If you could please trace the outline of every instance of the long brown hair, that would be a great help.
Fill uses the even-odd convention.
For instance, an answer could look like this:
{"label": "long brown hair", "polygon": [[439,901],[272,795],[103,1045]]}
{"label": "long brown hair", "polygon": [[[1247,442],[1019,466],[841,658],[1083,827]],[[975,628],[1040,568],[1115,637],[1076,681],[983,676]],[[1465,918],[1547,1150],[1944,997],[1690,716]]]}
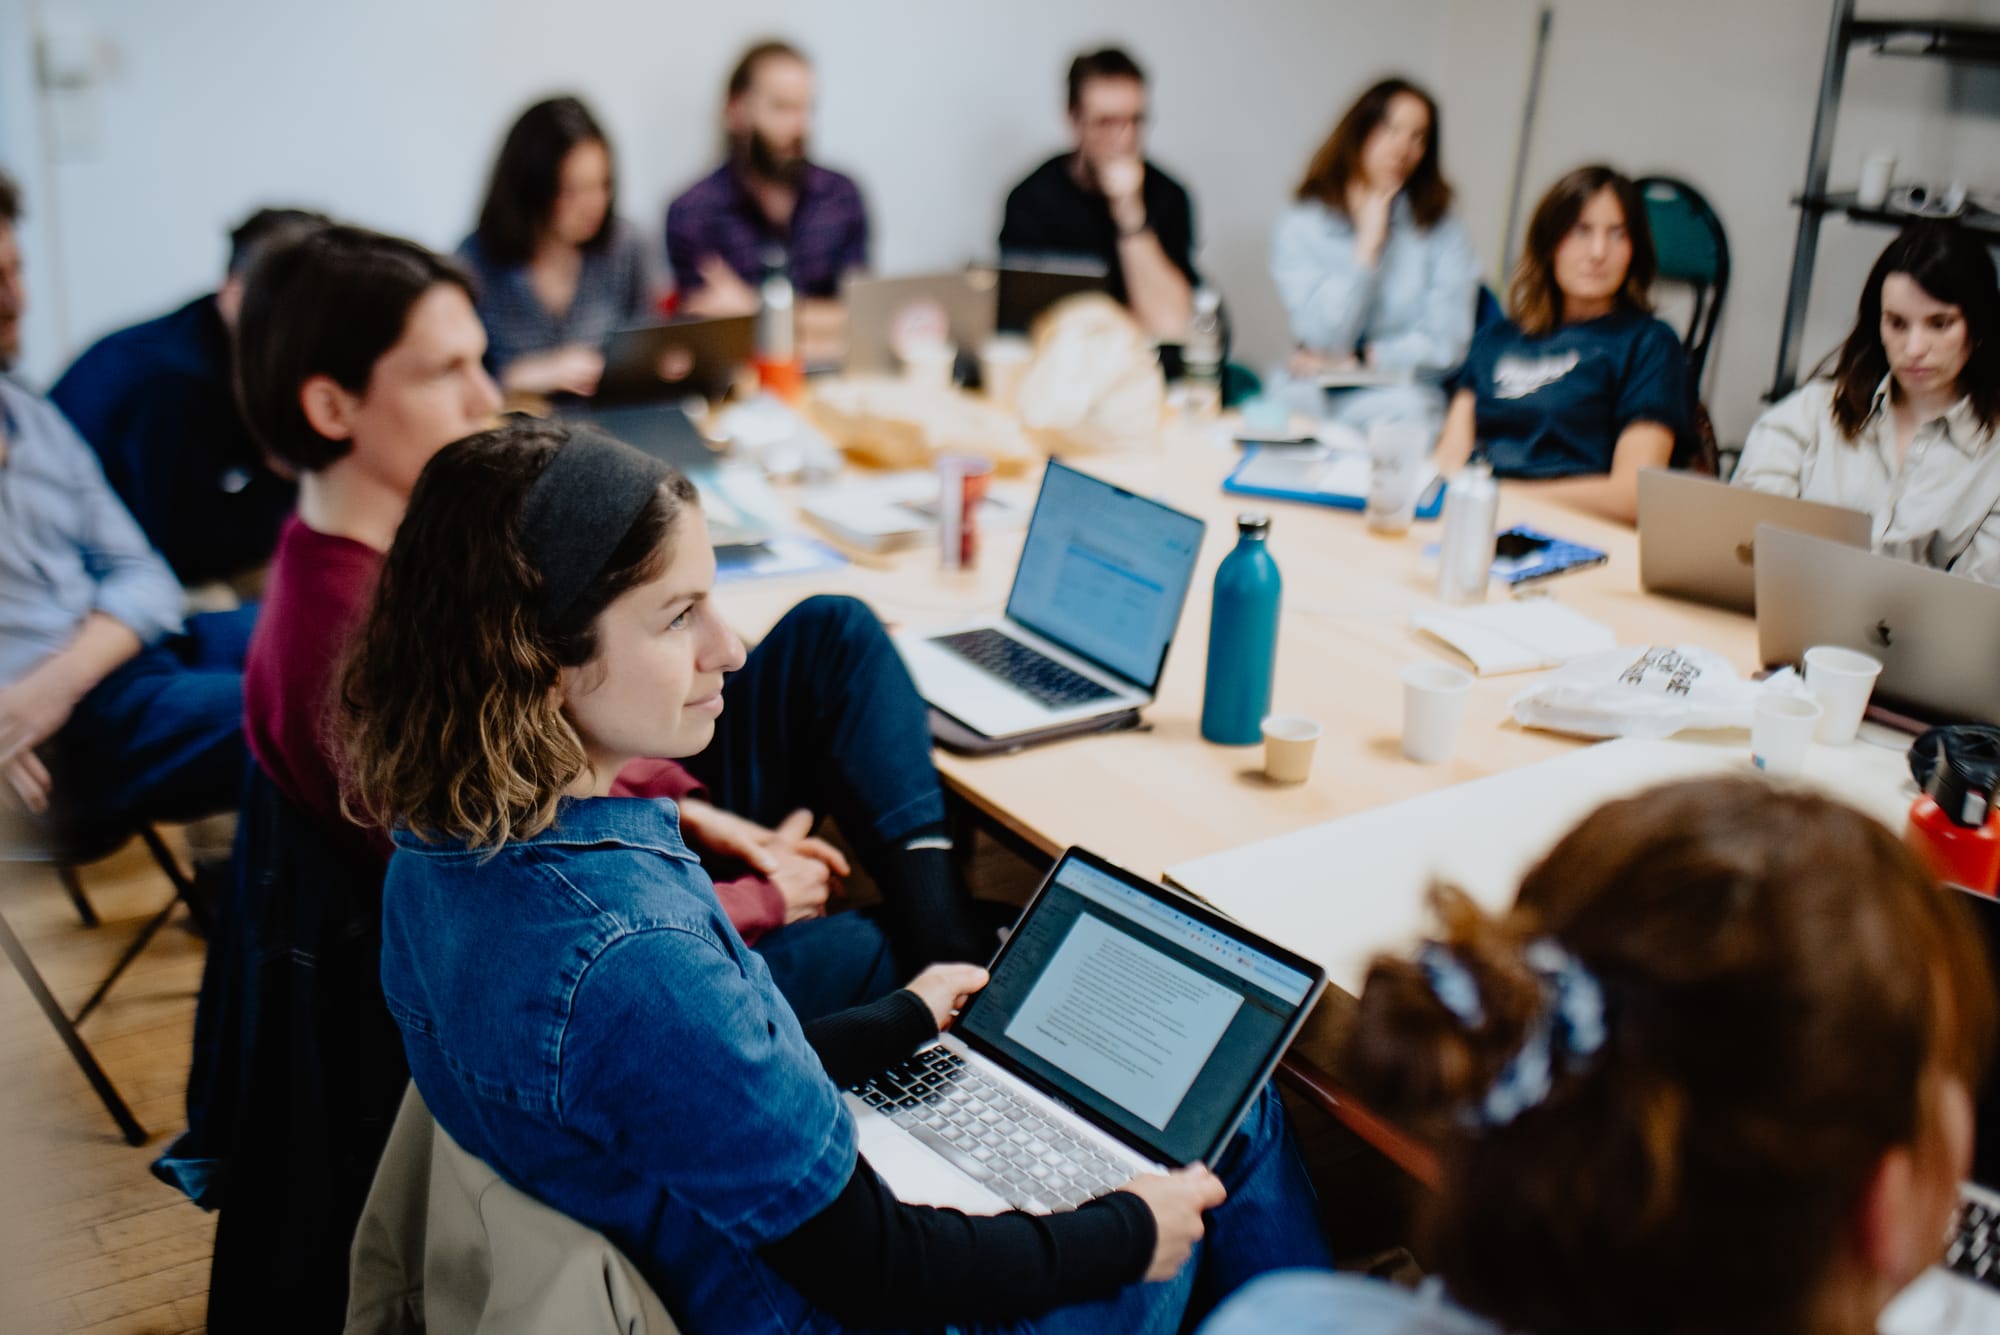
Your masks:
{"label": "long brown hair", "polygon": [[1346,111],[1314,155],[1295,194],[1299,201],[1317,201],[1334,211],[1345,215],[1347,186],[1361,170],[1361,157],[1369,137],[1385,118],[1392,101],[1399,95],[1413,96],[1424,103],[1430,118],[1424,155],[1403,188],[1418,227],[1429,228],[1442,218],[1452,203],[1453,191],[1440,172],[1441,128],[1437,102],[1428,92],[1407,79],[1391,76],[1372,85]]}
{"label": "long brown hair", "polygon": [[1651,309],[1649,292],[1658,270],[1644,199],[1633,181],[1610,166],[1597,164],[1577,168],[1559,179],[1539,201],[1529,226],[1524,247],[1508,286],[1508,315],[1527,335],[1543,336],[1563,322],[1563,298],[1554,276],[1554,254],[1591,199],[1607,187],[1612,190],[1621,208],[1633,255],[1617,300],[1621,308],[1643,312]]}
{"label": "long brown hair", "polygon": [[1874,395],[1891,368],[1881,338],[1882,286],[1890,274],[1904,273],[1934,300],[1959,307],[1966,323],[1970,355],[1956,382],[1959,393],[1971,400],[1971,407],[1982,428],[1990,432],[2000,423],[2000,285],[1991,253],[1983,242],[1955,222],[1921,221],[1907,226],[1885,249],[1873,267],[1862,290],[1855,325],[1833,360],[1834,396],[1831,410],[1844,438],[1854,441],[1874,411]]}
{"label": "long brown hair", "polygon": [[527,491],[571,434],[565,426],[523,418],[458,441],[437,454],[421,475],[342,674],[338,706],[344,744],[346,801],[360,820],[404,824],[421,837],[489,847],[534,835],[552,824],[559,799],[589,766],[582,742],[561,711],[557,691],[561,669],[586,664],[597,655],[596,618],[618,595],[659,576],[677,520],[698,498],[688,479],[674,472],[629,527],[599,574],[551,627],[540,624],[541,576],[524,555],[518,532]]}
{"label": "long brown hair", "polygon": [[[476,235],[485,259],[498,268],[525,266],[533,258],[544,230],[549,226],[561,189],[562,170],[571,152],[584,144],[597,143],[610,155],[610,140],[586,104],[573,95],[564,95],[537,102],[523,111],[508,131],[494,163],[478,221]],[[589,252],[603,252],[618,226],[615,172],[601,225],[580,248]]]}
{"label": "long brown hair", "polygon": [[[1555,1335],[1617,1330],[1648,1335],[1693,1331],[1805,1335],[1813,1320],[1840,1237],[1880,1156],[1899,1145],[1940,1153],[1927,1134],[1940,1072],[1976,1087],[1993,1037],[1993,985],[1974,926],[1896,837],[1865,816],[1820,797],[1735,778],[1675,784],[1600,808],[1527,875],[1511,915],[1490,919],[1459,894],[1440,893],[1444,946],[1475,982],[1483,1023],[1467,1024],[1419,962],[1382,958],[1370,969],[1345,1064],[1359,1095],[1441,1146],[1446,1182],[1423,1223],[1429,1255],[1460,1301],[1506,1328]],[[1594,976],[1603,998],[1602,1046],[1582,1068],[1557,1075],[1546,1099],[1503,1124],[1468,1125],[1463,1113],[1495,1082],[1549,1003],[1526,955],[1535,937],[1550,937]]]}

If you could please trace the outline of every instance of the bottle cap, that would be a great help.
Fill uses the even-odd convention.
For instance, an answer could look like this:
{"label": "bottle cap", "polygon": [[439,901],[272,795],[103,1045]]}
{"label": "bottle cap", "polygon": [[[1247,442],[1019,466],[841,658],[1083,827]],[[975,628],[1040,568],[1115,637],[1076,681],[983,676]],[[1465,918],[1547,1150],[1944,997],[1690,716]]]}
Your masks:
{"label": "bottle cap", "polygon": [[1940,736],[1937,742],[1937,762],[1925,787],[1926,793],[1946,816],[1961,828],[1974,829],[1986,824],[1996,784],[1996,776],[1989,768],[1971,763],[1948,747],[1945,738]]}
{"label": "bottle cap", "polygon": [[1267,537],[1270,527],[1270,517],[1267,512],[1255,511],[1244,511],[1237,516],[1237,527],[1241,536],[1263,538]]}

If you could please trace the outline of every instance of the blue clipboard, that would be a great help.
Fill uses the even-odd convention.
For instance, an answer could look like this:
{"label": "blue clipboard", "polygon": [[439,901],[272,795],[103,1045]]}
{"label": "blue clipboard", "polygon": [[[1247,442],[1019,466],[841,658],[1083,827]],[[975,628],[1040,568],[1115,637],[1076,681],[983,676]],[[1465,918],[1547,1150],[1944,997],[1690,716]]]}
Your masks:
{"label": "blue clipboard", "polygon": [[[1240,461],[1221,485],[1225,493],[1359,511],[1366,509],[1366,495],[1314,485],[1313,474],[1327,471],[1333,450],[1287,447],[1272,449],[1247,446]],[[1444,478],[1435,478],[1418,501],[1414,517],[1419,520],[1435,520],[1441,512],[1445,487]]]}

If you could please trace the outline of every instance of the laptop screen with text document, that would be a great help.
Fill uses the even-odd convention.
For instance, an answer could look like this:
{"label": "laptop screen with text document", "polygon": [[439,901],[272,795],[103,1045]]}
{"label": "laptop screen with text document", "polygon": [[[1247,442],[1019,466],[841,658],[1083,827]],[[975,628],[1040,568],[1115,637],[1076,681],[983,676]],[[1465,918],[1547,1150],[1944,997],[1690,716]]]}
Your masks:
{"label": "laptop screen with text document", "polygon": [[1051,460],[1041,488],[1006,609],[1010,619],[1150,691],[1156,687],[1191,581],[1204,529],[1202,521]]}
{"label": "laptop screen with text document", "polygon": [[1091,1112],[1114,1133],[1160,1161],[1178,1164],[1198,1161],[1219,1150],[1320,986],[1316,970],[1257,947],[1179,907],[1162,891],[1141,888],[1070,853],[1064,858],[1007,945],[986,988],[975,996],[955,1025],[960,1036],[1072,1107]]}

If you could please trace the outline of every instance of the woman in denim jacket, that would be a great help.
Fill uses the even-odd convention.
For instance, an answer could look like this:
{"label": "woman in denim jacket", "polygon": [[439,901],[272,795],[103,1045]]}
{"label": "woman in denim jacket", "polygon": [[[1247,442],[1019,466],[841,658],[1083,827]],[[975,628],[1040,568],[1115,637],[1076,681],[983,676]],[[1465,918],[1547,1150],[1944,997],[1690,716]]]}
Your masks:
{"label": "woman in denim jacket", "polygon": [[629,759],[688,755],[705,746],[743,649],[713,603],[714,557],[692,485],[639,452],[590,432],[521,421],[447,446],[423,473],[341,689],[355,806],[397,825],[384,896],[383,990],[404,1037],[413,1079],[441,1128],[521,1190],[602,1232],[635,1262],[690,1332],[970,1329],[1176,1331],[1188,1314],[1268,1269],[1325,1262],[1312,1202],[1273,1092],[1267,1092],[1218,1166],[1145,1177],[1071,1212],[976,1217],[898,1202],[861,1157],[840,1091],[932,1038],[986,974],[974,965],[936,965],[879,1002],[802,1026],[724,915],[668,801],[609,796],[612,778]]}

